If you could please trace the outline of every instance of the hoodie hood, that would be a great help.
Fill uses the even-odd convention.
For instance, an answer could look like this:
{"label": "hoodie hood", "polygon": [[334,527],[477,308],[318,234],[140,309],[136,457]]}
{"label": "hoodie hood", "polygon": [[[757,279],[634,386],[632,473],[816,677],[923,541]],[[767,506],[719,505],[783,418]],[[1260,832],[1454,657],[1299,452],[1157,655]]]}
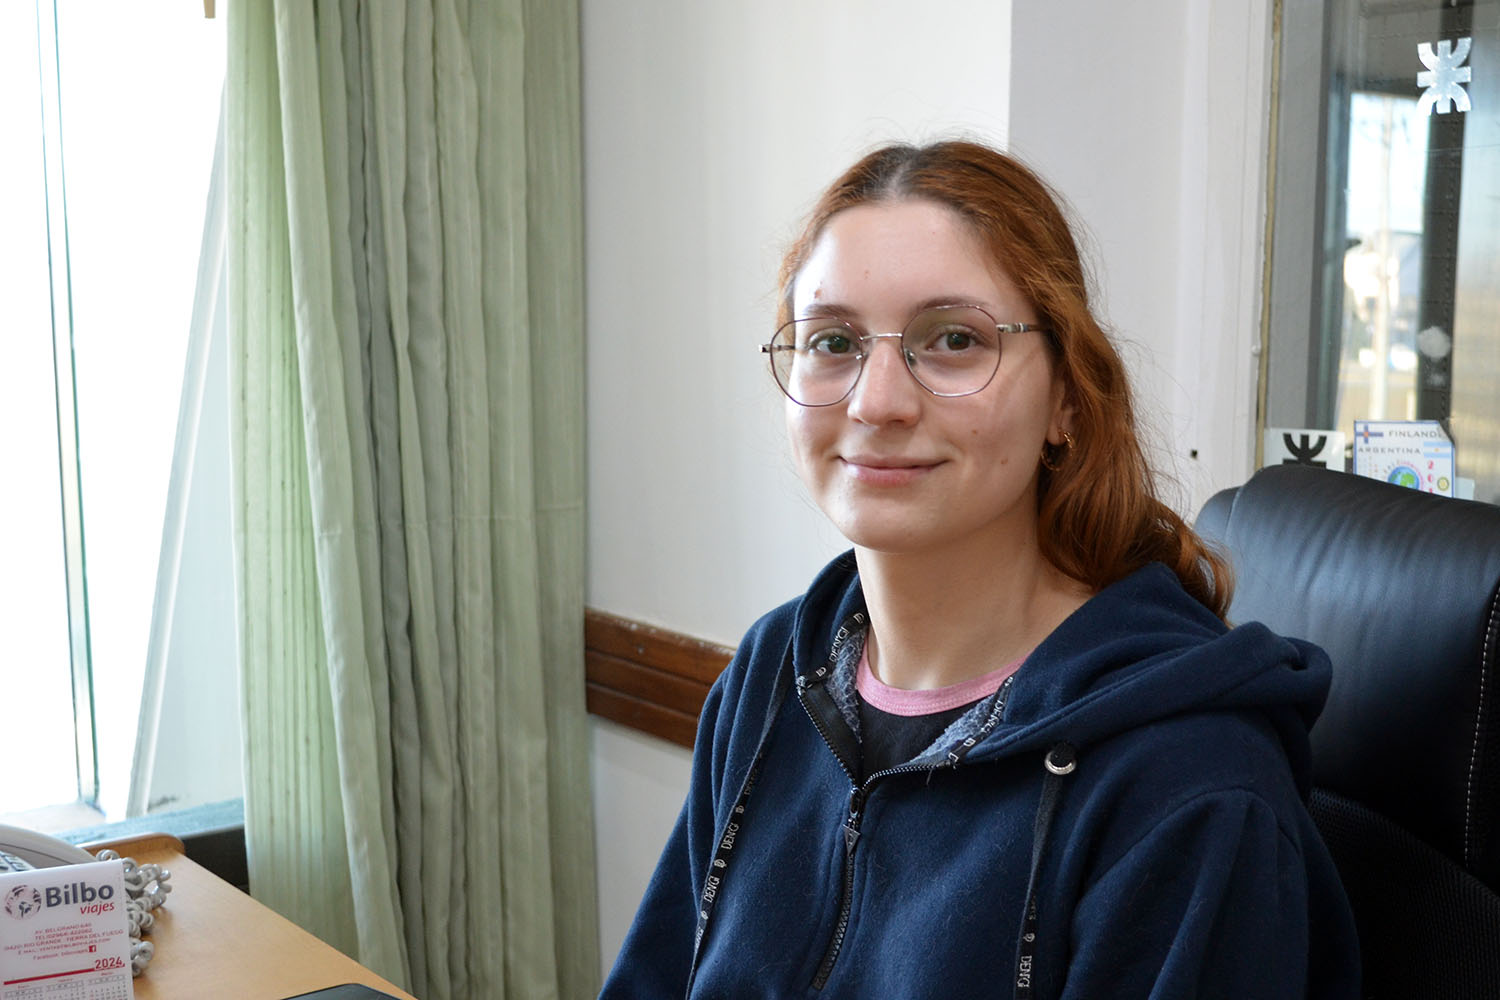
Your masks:
{"label": "hoodie hood", "polygon": [[[1054,630],[1032,653],[1007,687],[1001,719],[966,756],[973,763],[1069,743],[1080,749],[1156,721],[1189,712],[1224,710],[1261,712],[1274,726],[1304,798],[1311,787],[1308,731],[1322,707],[1332,675],[1327,657],[1317,646],[1276,635],[1257,622],[1231,629],[1183,590],[1171,569],[1154,562],[1100,591]],[[816,579],[796,611],[792,643],[794,667],[800,683],[826,683],[838,665],[838,655],[849,638],[866,628],[865,603],[852,550],[833,560]]]}

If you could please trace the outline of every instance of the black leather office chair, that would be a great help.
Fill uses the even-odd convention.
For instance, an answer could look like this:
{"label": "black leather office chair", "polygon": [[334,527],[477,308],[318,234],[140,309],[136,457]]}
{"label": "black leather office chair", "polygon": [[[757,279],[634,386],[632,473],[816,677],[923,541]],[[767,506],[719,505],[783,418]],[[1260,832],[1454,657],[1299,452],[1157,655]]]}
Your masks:
{"label": "black leather office chair", "polygon": [[1359,926],[1367,997],[1500,998],[1500,671],[1500,507],[1437,497],[1342,473],[1291,465],[1264,469],[1241,487],[1220,492],[1205,505],[1195,527],[1229,553],[1237,579],[1230,620],[1266,622],[1274,631],[1311,640],[1327,649],[1334,667],[1327,707],[1312,731],[1314,792],[1311,809],[1341,872]]}

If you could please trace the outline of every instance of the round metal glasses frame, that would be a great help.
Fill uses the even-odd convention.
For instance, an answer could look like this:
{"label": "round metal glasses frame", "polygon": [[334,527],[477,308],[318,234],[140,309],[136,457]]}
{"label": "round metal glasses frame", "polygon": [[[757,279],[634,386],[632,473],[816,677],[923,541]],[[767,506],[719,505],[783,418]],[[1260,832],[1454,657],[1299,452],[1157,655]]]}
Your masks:
{"label": "round metal glasses frame", "polygon": [[[824,319],[815,317],[792,320],[779,326],[770,343],[759,345],[760,352],[767,355],[773,379],[786,397],[799,406],[818,407],[835,405],[847,399],[859,382],[867,359],[873,351],[874,342],[884,339],[899,339],[902,359],[913,379],[928,393],[941,398],[955,398],[980,392],[990,384],[998,370],[1001,353],[998,337],[993,350],[993,362],[987,375],[974,387],[952,392],[941,391],[928,384],[917,370],[917,354],[907,342],[908,335],[939,318],[974,313],[983,318],[983,322],[971,325],[991,327],[999,334],[1030,332],[1050,333],[1049,328],[1037,323],[998,323],[983,307],[967,304],[956,304],[925,309],[916,314],[899,333],[863,333],[851,322],[831,317]],[[788,384],[797,353],[805,354],[811,349],[805,344],[797,344],[796,328],[814,321],[827,324],[818,328],[820,334],[843,329],[858,350],[851,359],[857,366],[844,391],[835,398],[819,402],[809,402],[797,397]],[[790,351],[791,362],[781,363],[779,359],[787,357]]]}

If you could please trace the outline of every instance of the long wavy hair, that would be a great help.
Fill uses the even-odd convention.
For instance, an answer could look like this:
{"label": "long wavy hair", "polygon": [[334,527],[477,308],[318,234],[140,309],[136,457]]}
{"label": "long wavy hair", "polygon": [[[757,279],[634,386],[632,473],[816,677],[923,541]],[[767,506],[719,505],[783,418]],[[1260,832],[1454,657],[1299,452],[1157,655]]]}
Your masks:
{"label": "long wavy hair", "polygon": [[1038,459],[1038,532],[1042,555],[1057,569],[1097,590],[1156,560],[1172,568],[1189,594],[1223,619],[1230,600],[1232,581],[1228,566],[1156,493],[1153,473],[1141,446],[1124,363],[1090,309],[1085,269],[1069,225],[1056,196],[1033,171],[1007,155],[971,141],[946,141],[919,147],[901,144],[880,148],[858,161],[825,191],[781,263],[778,325],[791,319],[793,283],[831,217],[861,203],[918,199],[942,203],[965,219],[993,261],[1028,299],[1049,332],[1047,341],[1053,365],[1073,409],[1073,447],[1052,452],[1053,471]]}

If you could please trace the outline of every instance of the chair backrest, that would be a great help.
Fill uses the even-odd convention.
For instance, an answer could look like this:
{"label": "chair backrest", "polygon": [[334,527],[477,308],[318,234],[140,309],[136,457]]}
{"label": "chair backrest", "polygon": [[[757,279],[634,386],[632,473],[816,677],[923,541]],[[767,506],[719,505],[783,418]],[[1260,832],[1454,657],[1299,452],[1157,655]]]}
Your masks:
{"label": "chair backrest", "polygon": [[1197,530],[1228,552],[1236,575],[1231,621],[1262,620],[1275,631],[1317,642],[1331,655],[1333,678],[1327,705],[1311,733],[1314,789],[1310,809],[1343,878],[1360,936],[1366,997],[1500,998],[1500,738],[1497,651],[1500,640],[1500,507],[1441,498],[1347,474],[1290,465],[1262,470],[1243,486],[1214,495],[1198,516]]}
{"label": "chair backrest", "polygon": [[1314,785],[1370,808],[1436,849],[1493,889],[1500,886],[1500,679],[1496,672],[1500,642],[1500,507],[1442,498],[1348,474],[1289,465],[1263,470],[1241,487],[1218,494],[1205,505],[1196,528],[1228,549],[1237,579],[1230,620],[1261,620],[1280,633],[1312,640],[1328,651],[1335,668],[1329,700],[1312,733]]}

